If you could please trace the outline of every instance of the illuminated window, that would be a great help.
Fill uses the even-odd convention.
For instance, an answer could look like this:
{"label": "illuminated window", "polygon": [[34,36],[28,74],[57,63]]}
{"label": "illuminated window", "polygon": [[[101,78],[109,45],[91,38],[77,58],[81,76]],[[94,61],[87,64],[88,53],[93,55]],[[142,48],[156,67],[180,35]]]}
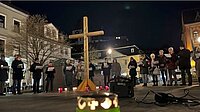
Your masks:
{"label": "illuminated window", "polygon": [[134,48],[131,48],[131,53],[134,53]]}

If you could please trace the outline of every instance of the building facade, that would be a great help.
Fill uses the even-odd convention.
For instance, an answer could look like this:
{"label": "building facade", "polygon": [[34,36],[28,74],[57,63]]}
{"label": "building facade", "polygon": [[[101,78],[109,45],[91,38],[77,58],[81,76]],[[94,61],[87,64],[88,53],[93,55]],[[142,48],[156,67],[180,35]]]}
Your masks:
{"label": "building facade", "polygon": [[13,37],[16,37],[13,35],[18,35],[16,34],[20,31],[20,27],[23,20],[24,22],[29,15],[28,14],[14,8],[0,2],[0,45],[0,54],[4,54],[8,57],[12,56],[18,51],[15,49],[10,49],[10,47],[8,43],[12,40]]}
{"label": "building facade", "polygon": [[194,46],[195,47],[196,47],[200,45],[200,41],[197,39],[200,39],[199,36],[200,38],[200,22],[195,22],[193,23],[185,24],[184,27],[185,30],[184,35],[182,39],[186,47],[192,51]]}
{"label": "building facade", "polygon": [[[14,55],[17,54],[21,54],[22,51],[21,46],[23,46],[19,44],[15,41],[22,35],[18,35],[21,30],[23,25],[22,24],[26,21],[29,16],[30,15],[26,12],[13,6],[10,4],[0,2],[0,55],[3,54],[7,55],[6,56],[6,60],[8,63],[10,67],[11,65],[11,64],[14,59]],[[60,36],[59,33],[58,29],[51,23],[44,25],[44,34],[46,38],[44,42],[54,44],[58,49],[57,51],[52,54],[49,60],[57,60],[63,58],[71,58],[71,47],[70,47],[67,45],[61,45],[61,42],[62,44],[64,40],[64,36]],[[24,79],[23,81],[24,85],[32,85],[32,78],[28,69],[31,63],[30,61],[28,62],[26,56],[22,55],[22,61],[25,62],[25,70]],[[12,71],[11,69],[9,75],[9,79],[7,82],[11,87],[12,83]]]}

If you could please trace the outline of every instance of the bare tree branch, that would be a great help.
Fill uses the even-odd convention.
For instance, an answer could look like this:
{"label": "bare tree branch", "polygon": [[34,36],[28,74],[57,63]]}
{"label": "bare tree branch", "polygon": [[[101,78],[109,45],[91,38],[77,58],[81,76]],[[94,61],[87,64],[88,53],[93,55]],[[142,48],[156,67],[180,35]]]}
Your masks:
{"label": "bare tree branch", "polygon": [[9,36],[12,38],[13,42],[8,45],[10,49],[14,49],[11,47],[15,44],[19,44],[20,46],[20,54],[23,56],[25,56],[32,61],[36,58],[39,58],[40,62],[43,64],[51,57],[55,54],[58,54],[59,48],[67,47],[70,44],[65,40],[67,40],[67,36],[62,34],[59,34],[65,39],[60,39],[56,40],[48,38],[47,37],[45,34],[45,27],[44,27],[47,23],[46,17],[41,15],[32,15],[34,16],[29,16],[28,19],[22,22],[21,28],[19,33],[13,36]]}

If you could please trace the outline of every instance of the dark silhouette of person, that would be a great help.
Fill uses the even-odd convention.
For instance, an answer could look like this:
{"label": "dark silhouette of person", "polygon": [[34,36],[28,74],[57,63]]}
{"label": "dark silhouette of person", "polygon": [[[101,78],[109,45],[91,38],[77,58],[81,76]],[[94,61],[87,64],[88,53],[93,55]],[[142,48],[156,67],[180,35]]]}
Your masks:
{"label": "dark silhouette of person", "polygon": [[21,91],[21,81],[23,78],[23,74],[24,64],[21,60],[21,55],[16,55],[16,57],[14,61],[12,62],[12,66],[11,66],[13,70],[13,94],[16,94],[16,90],[15,90],[17,86],[17,94],[22,94]]}
{"label": "dark silhouette of person", "polygon": [[40,93],[39,89],[39,85],[41,77],[41,74],[43,70],[43,68],[42,64],[39,63],[39,59],[37,58],[36,58],[33,64],[32,64],[30,68],[30,72],[34,73],[33,74],[33,78],[34,82],[33,85],[33,89],[34,95],[36,93]]}

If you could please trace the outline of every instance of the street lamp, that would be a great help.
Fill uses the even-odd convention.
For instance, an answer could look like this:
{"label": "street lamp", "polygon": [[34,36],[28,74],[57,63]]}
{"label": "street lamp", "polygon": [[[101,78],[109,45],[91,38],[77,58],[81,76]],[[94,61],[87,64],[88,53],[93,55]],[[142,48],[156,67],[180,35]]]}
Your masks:
{"label": "street lamp", "polygon": [[112,49],[110,47],[107,52],[109,54],[113,53],[112,52]]}

